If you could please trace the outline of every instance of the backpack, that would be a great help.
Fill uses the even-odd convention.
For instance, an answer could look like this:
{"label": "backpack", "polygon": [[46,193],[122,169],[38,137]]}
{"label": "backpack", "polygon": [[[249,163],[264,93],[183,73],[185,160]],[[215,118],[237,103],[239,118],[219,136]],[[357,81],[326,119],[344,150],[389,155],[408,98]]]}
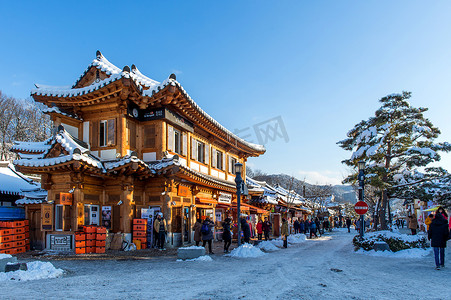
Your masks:
{"label": "backpack", "polygon": [[210,228],[209,228],[208,224],[203,224],[201,228],[201,233],[204,234],[208,234],[210,232]]}

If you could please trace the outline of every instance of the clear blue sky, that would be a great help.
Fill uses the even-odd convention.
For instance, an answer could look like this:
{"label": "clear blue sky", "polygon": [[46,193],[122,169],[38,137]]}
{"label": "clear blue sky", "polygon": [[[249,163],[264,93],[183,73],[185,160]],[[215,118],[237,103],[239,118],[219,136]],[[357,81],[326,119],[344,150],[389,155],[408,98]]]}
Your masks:
{"label": "clear blue sky", "polygon": [[[54,85],[71,85],[94,58],[98,49],[117,67],[134,64],[147,76],[162,82],[172,73],[177,73],[177,79],[200,106],[230,130],[243,129],[278,116],[284,121],[289,142],[279,138],[266,144],[267,154],[248,160],[251,166],[270,173],[286,173],[313,183],[338,183],[349,172],[340,162],[351,155],[336,145],[356,123],[371,116],[378,107],[378,99],[388,94],[405,90],[413,92],[412,105],[428,107],[427,117],[442,130],[441,140],[451,141],[451,1],[403,1],[128,1],[1,1],[2,15],[0,19],[0,90],[10,96],[26,98],[35,83]],[[451,157],[447,155],[440,164],[451,171]]]}

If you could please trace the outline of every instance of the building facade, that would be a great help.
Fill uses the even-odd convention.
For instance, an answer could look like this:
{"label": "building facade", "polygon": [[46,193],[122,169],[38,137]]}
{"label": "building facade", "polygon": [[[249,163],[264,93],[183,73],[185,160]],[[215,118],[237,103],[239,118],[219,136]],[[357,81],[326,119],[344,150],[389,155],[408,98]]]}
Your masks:
{"label": "building facade", "polygon": [[[113,65],[98,51],[96,57],[71,88],[39,86],[30,93],[35,101],[45,104],[55,127],[53,136],[45,142],[37,143],[16,142],[12,149],[21,157],[13,163],[23,172],[42,175],[42,188],[48,191],[48,197],[40,203],[22,201],[28,218],[35,222],[41,221],[41,239],[47,249],[55,236],[71,235],[83,225],[104,225],[112,232],[132,233],[132,219],[141,217],[142,208],[163,212],[169,227],[169,246],[177,246],[192,242],[192,227],[196,219],[208,217],[219,222],[227,216],[236,215],[235,163],[240,162],[245,166],[248,157],[262,155],[265,151],[263,146],[246,142],[225,128],[199,107],[177,81],[173,74],[161,83],[144,76],[135,66],[120,69]],[[44,219],[44,209],[50,217]]]}

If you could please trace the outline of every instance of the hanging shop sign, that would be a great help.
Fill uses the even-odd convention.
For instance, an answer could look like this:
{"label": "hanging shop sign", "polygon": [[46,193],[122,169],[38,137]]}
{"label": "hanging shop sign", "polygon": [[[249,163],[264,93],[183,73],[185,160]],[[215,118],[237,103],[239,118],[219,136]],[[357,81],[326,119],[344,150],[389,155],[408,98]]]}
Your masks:
{"label": "hanging shop sign", "polygon": [[225,193],[223,192],[219,192],[218,201],[220,203],[225,203],[230,204],[232,200],[232,194]]}
{"label": "hanging shop sign", "polygon": [[178,187],[177,194],[178,196],[187,197],[189,194],[189,188],[185,186],[179,185]]}
{"label": "hanging shop sign", "polygon": [[41,204],[41,227],[42,231],[49,231],[53,230],[53,205],[49,204]]}
{"label": "hanging shop sign", "polygon": [[60,195],[59,204],[64,205],[72,205],[72,194],[70,193],[60,193]]}
{"label": "hanging shop sign", "polygon": [[176,125],[177,125],[190,132],[194,132],[194,125],[189,121],[178,114],[166,108],[148,109],[141,109],[136,105],[130,104],[127,109],[127,114],[131,117],[137,119],[141,121],[147,121],[154,120],[165,119]]}

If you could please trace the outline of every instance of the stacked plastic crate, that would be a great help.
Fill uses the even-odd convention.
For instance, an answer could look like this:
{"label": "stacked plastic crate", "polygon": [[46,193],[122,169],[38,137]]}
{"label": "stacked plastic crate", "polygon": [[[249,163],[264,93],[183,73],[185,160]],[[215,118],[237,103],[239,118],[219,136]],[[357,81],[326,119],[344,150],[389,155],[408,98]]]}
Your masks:
{"label": "stacked plastic crate", "polygon": [[106,239],[106,228],[104,227],[97,227],[96,230],[96,246],[95,253],[105,253]]}
{"label": "stacked plastic crate", "polygon": [[86,233],[83,231],[78,231],[80,232],[75,232],[75,253],[78,254],[85,254],[86,252]]}
{"label": "stacked plastic crate", "polygon": [[133,219],[133,241],[140,241],[140,247],[141,249],[145,249],[147,245],[147,237],[146,239],[147,233],[147,219]]}
{"label": "stacked plastic crate", "polygon": [[13,254],[22,253],[30,250],[29,233],[29,220],[23,220],[21,221],[8,221],[0,222],[0,253],[7,254]]}
{"label": "stacked plastic crate", "polygon": [[90,225],[82,227],[84,232],[85,232],[86,236],[86,244],[85,242],[86,248],[86,253],[96,253],[96,233],[97,229],[96,226]]}

